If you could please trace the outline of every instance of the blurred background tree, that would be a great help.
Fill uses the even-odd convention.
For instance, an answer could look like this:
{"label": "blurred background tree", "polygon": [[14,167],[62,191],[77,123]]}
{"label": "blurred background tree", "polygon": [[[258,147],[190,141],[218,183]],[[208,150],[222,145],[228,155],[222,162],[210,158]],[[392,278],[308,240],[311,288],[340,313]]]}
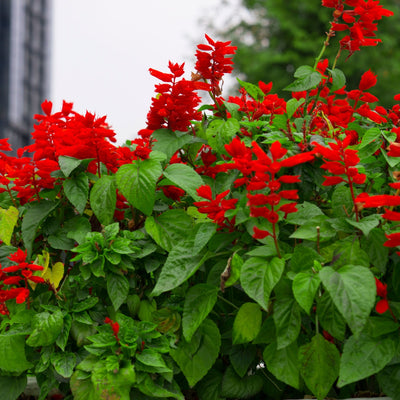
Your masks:
{"label": "blurred background tree", "polygon": [[[238,49],[235,58],[235,73],[242,79],[255,83],[261,80],[265,82],[274,82],[273,91],[278,92],[293,81],[293,72],[301,65],[312,65],[321,48],[332,17],[333,9],[322,7],[320,0],[238,0],[238,6],[233,8],[229,1],[222,0],[226,21],[223,30],[217,28],[211,23],[210,28],[214,36],[221,40],[231,40]],[[378,83],[371,91],[379,98],[383,106],[389,107],[394,104],[393,96],[400,92],[400,47],[398,41],[400,34],[400,0],[381,0],[382,6],[394,12],[394,16],[379,21],[377,36],[383,42],[373,47],[363,47],[346,61],[348,53],[344,51],[336,66],[345,73],[347,80],[347,89],[357,88],[361,76],[368,68],[378,75]],[[338,49],[338,40],[343,36],[339,31],[336,38],[331,39],[331,44],[323,58],[329,58],[331,65]]]}

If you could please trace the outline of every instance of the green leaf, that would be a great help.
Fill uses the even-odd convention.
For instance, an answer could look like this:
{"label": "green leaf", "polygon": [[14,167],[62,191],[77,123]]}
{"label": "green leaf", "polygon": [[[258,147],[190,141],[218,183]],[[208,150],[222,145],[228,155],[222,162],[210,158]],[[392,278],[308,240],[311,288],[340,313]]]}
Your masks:
{"label": "green leaf", "polygon": [[183,334],[188,343],[197,329],[213,308],[217,300],[218,288],[207,284],[200,283],[190,288],[185,297],[182,322]]}
{"label": "green leaf", "polygon": [[288,214],[287,219],[286,217],[286,222],[297,225],[301,225],[307,222],[313,218],[319,216],[324,215],[322,211],[319,207],[312,203],[306,202],[297,205],[298,212]]}
{"label": "green leaf", "polygon": [[323,400],[330,390],[333,384],[337,378],[339,373],[340,354],[335,345],[324,339],[322,335],[318,334],[313,337],[310,343],[302,346],[299,351],[299,359],[301,366],[300,368],[301,374],[307,386],[318,399],[319,400]]}
{"label": "green leaf", "polygon": [[0,335],[0,369],[7,372],[14,373],[20,373],[32,367],[31,363],[27,361],[25,351],[25,334],[15,335],[9,333],[5,333]]}
{"label": "green leaf", "polygon": [[317,313],[318,319],[321,324],[323,328],[335,338],[341,341],[343,341],[345,337],[346,327],[346,323],[343,318],[341,314],[336,307],[333,302],[329,294],[326,292],[318,299],[317,306]]}
{"label": "green leaf", "polygon": [[240,278],[241,284],[246,294],[258,303],[264,310],[268,310],[268,304],[270,295],[273,289],[280,279],[284,269],[285,261],[277,257],[274,257],[270,260],[258,257],[250,257],[242,266]]}
{"label": "green leaf", "polygon": [[243,81],[238,78],[236,78],[240,86],[244,88],[249,96],[253,98],[254,100],[258,100],[260,101],[264,99],[265,95],[263,91],[257,86],[251,83]]}
{"label": "green leaf", "polygon": [[[171,384],[164,382],[162,386],[152,379],[152,378],[149,374],[145,374],[140,380],[137,386],[140,391],[150,397],[145,399],[164,398],[173,398],[179,400],[184,400],[184,397],[180,391],[179,387],[173,380]],[[136,395],[134,398],[136,399]]]}
{"label": "green leaf", "polygon": [[77,313],[80,312],[87,310],[93,307],[99,302],[99,298],[98,297],[90,296],[85,299],[78,302],[74,303],[72,310],[72,311]]}
{"label": "green leaf", "polygon": [[70,378],[74,370],[76,363],[76,357],[75,353],[67,352],[62,352],[60,353],[53,353],[51,356],[51,362],[55,369],[57,373],[65,378]]}
{"label": "green leaf", "polygon": [[75,207],[79,214],[82,214],[85,208],[88,199],[89,189],[89,180],[87,175],[83,171],[81,173],[75,176],[68,179],[64,180],[63,185],[64,192],[66,196],[73,206]]}
{"label": "green leaf", "polygon": [[293,98],[289,100],[288,100],[286,104],[286,112],[288,116],[289,120],[291,118],[296,111],[305,101],[304,97],[298,100],[298,99]]}
{"label": "green leaf", "polygon": [[231,350],[229,353],[229,359],[236,373],[242,378],[247,374],[251,365],[256,361],[258,361],[258,357],[256,357],[257,353],[257,347],[255,346],[249,345],[240,345],[232,346]]}
{"label": "green leaf", "polygon": [[13,234],[14,228],[17,223],[19,214],[18,209],[12,206],[11,206],[6,210],[0,207],[0,238],[6,245],[10,245],[12,234]]}
{"label": "green leaf", "polygon": [[132,206],[142,211],[146,215],[151,215],[155,201],[156,184],[162,173],[162,169],[160,164],[158,161],[150,159],[144,160],[137,160],[130,164],[126,164],[120,167],[116,174],[116,180],[118,188]]}
{"label": "green leaf", "polygon": [[322,242],[327,241],[331,239],[336,236],[337,232],[331,225],[327,219],[327,217],[322,215],[315,217],[301,225],[298,228],[294,233],[290,235],[290,238],[300,239],[314,241],[320,240],[318,241]]}
{"label": "green leaf", "polygon": [[276,327],[277,347],[278,350],[282,349],[294,342],[297,338],[300,332],[301,324],[301,311],[296,301],[290,297],[279,297],[274,304],[274,308],[273,319]]}
{"label": "green leaf", "polygon": [[294,72],[294,77],[297,78],[294,82],[290,84],[282,90],[295,92],[308,90],[314,88],[319,84],[322,79],[322,77],[320,73],[309,66],[301,66]]}
{"label": "green leaf", "polygon": [[152,143],[152,151],[159,151],[165,153],[168,162],[172,156],[180,149],[187,144],[191,143],[193,141],[193,137],[186,132],[176,132],[166,129],[158,129],[152,133],[152,139],[156,139]]}
{"label": "green leaf", "polygon": [[67,156],[59,156],[58,162],[61,170],[63,173],[65,177],[69,177],[72,172],[81,165],[83,164],[84,165],[89,163],[91,159],[87,159],[83,160]]}
{"label": "green leaf", "polygon": [[294,278],[292,287],[294,296],[297,301],[301,307],[305,310],[308,315],[310,315],[311,308],[313,304],[316,293],[320,284],[320,279],[318,274],[311,273],[307,273],[299,272]]}
{"label": "green leaf", "polygon": [[166,291],[171,290],[180,285],[193,275],[206,259],[208,256],[207,252],[201,252],[216,232],[216,227],[214,223],[203,223],[195,226],[195,228],[187,239],[173,248],[169,254],[165,264],[162,269],[158,280],[151,295],[156,296]]}
{"label": "green leaf", "polygon": [[196,386],[196,390],[199,400],[221,400],[221,385],[223,376],[221,372],[217,370],[211,369],[207,374]]}
{"label": "green leaf", "polygon": [[26,341],[27,344],[32,347],[45,346],[49,345],[55,342],[62,330],[64,321],[63,320],[63,315],[61,311],[62,310],[58,310],[52,314],[46,311],[44,312],[38,313],[33,317],[32,324],[33,331]]}
{"label": "green leaf", "polygon": [[204,184],[202,179],[200,175],[193,169],[187,165],[179,163],[171,164],[164,170],[164,176],[168,179],[174,184],[187,192],[193,199],[197,201],[202,200],[197,194],[196,190]]}
{"label": "green leaf", "polygon": [[351,194],[349,187],[345,186],[336,186],[336,187],[332,195],[332,208],[335,217],[342,217],[346,218],[353,213],[352,210],[354,206]]}
{"label": "green leaf", "polygon": [[376,228],[371,230],[367,238],[365,237],[361,237],[361,247],[366,253],[372,265],[377,268],[383,273],[387,272],[386,271],[386,266],[388,262],[389,248],[382,245],[387,239],[383,230],[378,228]]}
{"label": "green leaf", "polygon": [[367,323],[366,327],[366,331],[368,335],[374,338],[388,334],[397,331],[399,328],[398,323],[391,318],[387,318],[383,316],[376,317],[374,316],[370,316]]}
{"label": "green leaf", "polygon": [[79,376],[82,375],[87,376],[83,372],[78,370],[74,372],[72,376],[71,375],[70,385],[74,400],[94,400],[98,399],[94,386],[90,378],[83,379]]}
{"label": "green leaf", "polygon": [[343,72],[339,69],[335,68],[336,69],[328,69],[331,75],[332,79],[332,85],[330,89],[331,92],[334,92],[344,87],[346,83],[346,78]]}
{"label": "green leaf", "polygon": [[125,302],[129,292],[129,282],[127,278],[123,275],[115,274],[111,273],[107,275],[107,291],[113,305],[115,311],[117,311],[121,305]]}
{"label": "green leaf", "polygon": [[[214,322],[208,319],[205,319],[194,335],[191,342],[181,340],[178,344],[176,348],[171,348],[170,354],[176,362],[190,385],[192,387],[206,375],[214,363],[218,356],[221,343],[221,337],[218,328]],[[198,343],[198,345],[193,346],[193,343]]]}
{"label": "green leaf", "polygon": [[370,261],[366,252],[360,248],[359,240],[354,240],[348,241],[342,241],[338,247],[334,251],[333,260],[335,260],[333,264],[336,268],[346,265],[351,264],[362,266],[368,268],[370,265]]}
{"label": "green leaf", "polygon": [[93,211],[96,216],[102,225],[106,225],[110,224],[113,220],[116,204],[116,185],[114,176],[110,175],[103,175],[99,180],[95,182],[90,192],[90,204]]}
{"label": "green leaf", "polygon": [[382,371],[380,371],[377,377],[382,391],[388,396],[389,396],[394,400],[400,400],[400,364],[396,364],[392,365],[387,365]]}
{"label": "green leaf", "polygon": [[346,218],[346,222],[355,227],[361,230],[365,236],[368,236],[371,230],[378,226],[381,221],[381,219],[380,215],[374,214],[362,218],[360,221],[356,221],[352,219],[348,218]]}
{"label": "green leaf", "polygon": [[226,370],[222,382],[222,387],[221,396],[233,399],[253,398],[256,394],[260,392],[263,386],[264,380],[258,375],[249,375],[242,378],[239,377],[230,365]]}
{"label": "green leaf", "polygon": [[242,304],[235,318],[233,325],[233,333],[232,331],[233,344],[241,344],[251,342],[258,334],[261,328],[262,318],[262,313],[259,305],[255,303],[251,303],[247,302]]}
{"label": "green leaf", "polygon": [[160,353],[152,349],[145,349],[141,352],[136,354],[136,360],[145,365],[153,368],[155,372],[161,373],[168,372],[173,372],[166,364]]}
{"label": "green leaf", "polygon": [[320,277],[323,284],[327,290],[335,305],[346,321],[352,331],[356,335],[362,331],[375,302],[376,294],[376,287],[374,277],[370,270],[361,266],[348,265],[341,268],[337,271],[330,267],[324,267],[320,272]]}
{"label": "green leaf", "polygon": [[45,200],[41,200],[40,202],[32,204],[27,210],[23,217],[21,229],[22,231],[22,238],[24,242],[27,253],[28,260],[31,256],[33,247],[33,243],[38,229],[40,225],[51,212],[55,209],[58,204],[50,201]]}
{"label": "green leaf", "polygon": [[[70,332],[72,324],[72,318],[70,314],[66,314],[64,317],[63,326],[62,330],[56,340],[56,343],[59,348],[63,351],[65,351],[65,348],[68,342]],[[91,322],[92,324],[92,320],[89,318]]]}
{"label": "green leaf", "polygon": [[294,248],[295,249],[289,262],[289,266],[291,270],[297,273],[298,272],[311,271],[314,265],[314,260],[322,261],[322,257],[313,249],[309,247],[299,245]]}
{"label": "green leaf", "polygon": [[192,220],[184,210],[180,209],[171,209],[157,216],[150,216],[146,218],[145,225],[145,229],[157,244],[165,250],[169,252],[177,245],[187,238],[188,234],[193,228],[193,224]]}
{"label": "green leaf", "polygon": [[65,228],[67,231],[67,237],[74,240],[79,244],[83,243],[87,234],[91,231],[91,226],[89,221],[86,217],[77,216],[65,222]]}
{"label": "green leaf", "polygon": [[298,355],[298,347],[296,342],[294,342],[282,349],[278,350],[276,342],[274,342],[267,346],[263,352],[263,356],[267,369],[279,380],[297,389],[300,389],[300,379]]}
{"label": "green leaf", "polygon": [[19,376],[0,376],[0,398],[3,400],[14,400],[18,399],[25,389],[27,384],[27,375],[21,375]]}
{"label": "green leaf", "polygon": [[213,120],[207,128],[206,132],[208,143],[211,147],[214,150],[218,153],[226,154],[225,145],[230,143],[232,140],[240,130],[240,125],[238,121],[232,117],[227,120],[217,119]]}
{"label": "green leaf", "polygon": [[363,332],[358,338],[352,336],[346,341],[344,346],[340,364],[340,371],[338,383],[338,387],[342,387],[350,383],[358,381],[377,373],[385,367],[395,355],[396,349],[396,344],[391,337],[382,338],[384,337],[373,338],[368,336]]}
{"label": "green leaf", "polygon": [[372,142],[381,137],[381,133],[380,129],[376,127],[372,127],[365,132],[358,147],[360,149],[364,148],[365,147]]}

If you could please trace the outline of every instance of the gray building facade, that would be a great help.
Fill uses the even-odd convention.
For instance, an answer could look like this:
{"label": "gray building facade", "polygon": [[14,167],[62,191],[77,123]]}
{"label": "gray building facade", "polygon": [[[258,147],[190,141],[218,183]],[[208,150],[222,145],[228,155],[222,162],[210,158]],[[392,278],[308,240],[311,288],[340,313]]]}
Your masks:
{"label": "gray building facade", "polygon": [[41,103],[49,96],[50,70],[50,46],[51,14],[51,0],[0,0],[0,138],[8,137],[14,150],[29,144],[31,140],[31,134],[34,122],[33,115],[41,112]]}

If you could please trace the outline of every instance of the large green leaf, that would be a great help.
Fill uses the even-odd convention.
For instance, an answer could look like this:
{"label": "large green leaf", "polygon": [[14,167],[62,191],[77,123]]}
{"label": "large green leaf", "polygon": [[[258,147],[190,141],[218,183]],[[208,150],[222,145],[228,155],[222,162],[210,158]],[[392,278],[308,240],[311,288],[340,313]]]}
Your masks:
{"label": "large green leaf", "polygon": [[299,351],[299,360],[301,365],[300,370],[303,378],[308,387],[319,400],[323,400],[328,393],[339,374],[340,354],[335,345],[324,339],[322,335],[318,334],[313,337],[310,343],[302,346]]}
{"label": "large green leaf", "polygon": [[187,165],[179,163],[174,163],[176,164],[171,164],[166,168],[163,175],[177,186],[186,191],[191,197],[197,201],[202,199],[197,195],[197,189],[204,184],[202,179],[200,175],[193,169]]}
{"label": "large green leaf", "polygon": [[364,267],[351,265],[348,265],[341,268],[337,271],[330,267],[324,267],[320,272],[320,277],[323,284],[327,290],[335,305],[346,321],[353,333],[357,334],[361,332],[375,303],[376,295],[376,287],[374,277],[370,270]]}
{"label": "large green leaf", "polygon": [[186,239],[190,231],[194,228],[192,220],[186,212],[182,209],[171,209],[157,216],[150,216],[146,218],[145,225],[145,229],[157,244],[165,250],[169,252],[178,244]]}
{"label": "large green leaf", "polygon": [[208,256],[207,252],[201,252],[216,232],[216,226],[212,223],[203,223],[195,226],[195,229],[191,233],[186,240],[174,247],[169,254],[165,264],[164,264],[157,282],[151,295],[156,296],[166,291],[171,290],[178,286],[192,276],[203,263]]}
{"label": "large green leaf", "polygon": [[293,297],[279,297],[274,304],[274,308],[273,319],[276,327],[277,345],[277,349],[279,350],[289,345],[295,341],[300,333],[301,323],[301,311],[299,306]]}
{"label": "large green leaf", "polygon": [[38,228],[45,218],[55,209],[58,204],[54,202],[43,200],[39,202],[34,204],[29,207],[24,215],[21,228],[22,232],[22,238],[24,242],[27,253],[27,258],[29,259],[32,253],[33,244],[36,234]]}
{"label": "large green leaf", "polygon": [[10,245],[12,235],[16,224],[18,220],[19,212],[15,207],[12,206],[7,209],[8,210],[0,208],[0,238],[6,245]]}
{"label": "large green leaf", "polygon": [[389,337],[382,337],[374,338],[362,333],[358,337],[352,336],[346,341],[344,346],[340,364],[340,371],[338,383],[338,387],[342,387],[350,383],[359,381],[372,375],[383,369],[390,361],[394,356],[397,348],[395,341]]}
{"label": "large green leaf", "polygon": [[33,331],[26,341],[27,344],[32,347],[45,346],[49,345],[55,342],[62,330],[64,321],[62,312],[58,309],[56,312],[52,313],[47,312],[47,311],[36,314],[33,319],[32,322]]}
{"label": "large green leaf", "polygon": [[243,288],[247,295],[257,302],[263,309],[267,310],[270,295],[273,289],[280,279],[284,269],[285,261],[277,257],[274,257],[270,260],[259,257],[250,257],[243,265],[241,269],[240,280]]}
{"label": "large green leaf", "polygon": [[260,392],[263,386],[264,380],[258,375],[249,375],[242,378],[239,377],[230,365],[226,370],[222,382],[222,386],[221,397],[233,399],[253,398],[256,394]]}
{"label": "large green leaf", "polygon": [[383,230],[376,228],[370,231],[368,237],[361,237],[361,248],[366,252],[371,263],[383,273],[387,272],[386,271],[386,266],[388,262],[389,248],[382,245],[387,239]]}
{"label": "large green leaf", "polygon": [[208,315],[216,303],[217,299],[218,288],[204,283],[200,283],[190,288],[185,297],[182,322],[183,334],[186,340],[190,341],[194,333]]}
{"label": "large green leaf", "polygon": [[248,343],[255,339],[259,332],[261,328],[262,318],[262,314],[259,304],[247,302],[242,304],[235,318],[233,325],[232,337],[233,339],[233,344],[239,344]]}
{"label": "large green leaf", "polygon": [[258,362],[257,351],[258,350],[256,346],[247,344],[242,345],[236,345],[232,347],[229,353],[229,359],[236,373],[242,378],[246,375],[249,371],[250,366],[256,362]]}
{"label": "large green leaf", "polygon": [[137,160],[130,164],[126,164],[120,167],[116,174],[116,182],[118,188],[132,206],[138,209],[147,215],[151,215],[155,201],[155,196],[156,184],[162,173],[162,169],[160,164],[157,160],[150,159],[144,160]]}
{"label": "large green leaf", "polygon": [[346,323],[343,317],[334,304],[331,298],[326,291],[317,301],[317,313],[318,319],[324,329],[337,339],[343,341],[345,337],[346,327]]}
{"label": "large green leaf", "polygon": [[153,146],[152,151],[159,151],[164,153],[167,157],[167,162],[173,156],[176,151],[180,149],[185,145],[193,141],[193,137],[186,132],[176,132],[166,129],[160,129],[153,132],[152,137],[154,140],[152,143]]}
{"label": "large green leaf", "polygon": [[15,400],[19,398],[19,397],[25,389],[27,384],[27,375],[21,375],[19,376],[0,376],[0,398],[3,400]]}
{"label": "large green leaf", "polygon": [[90,192],[90,204],[92,209],[94,213],[98,219],[103,225],[107,225],[111,223],[113,219],[114,214],[116,205],[116,188],[115,177],[110,175],[103,175],[93,186]]}
{"label": "large green leaf", "polygon": [[85,208],[88,199],[89,189],[89,180],[87,175],[83,171],[81,173],[68,179],[63,182],[63,186],[64,192],[66,196],[73,206],[75,207],[79,214],[82,214]]}
{"label": "large green leaf", "polygon": [[361,230],[365,236],[368,236],[370,232],[373,228],[377,227],[381,221],[381,219],[380,215],[374,214],[367,216],[359,221],[356,221],[352,219],[348,218],[346,218],[346,222],[355,227]]}
{"label": "large green leaf", "polygon": [[[173,398],[179,400],[184,400],[184,396],[182,394],[178,385],[173,380],[171,383],[167,382],[160,383],[154,380],[149,374],[145,374],[144,376],[138,377],[138,382],[137,386],[140,391],[150,397],[145,397],[144,400],[150,400],[156,398],[166,398],[170,399]],[[143,398],[135,395],[134,399],[138,398],[140,400]]]}
{"label": "large green leaf", "polygon": [[65,378],[70,378],[74,370],[76,363],[76,354],[69,352],[60,352],[51,354],[51,362],[55,369],[57,373]]}
{"label": "large green leaf", "polygon": [[25,335],[13,335],[9,333],[0,334],[0,369],[7,372],[14,373],[20,373],[32,367],[31,363],[27,361],[25,351]]}
{"label": "large green leaf", "polygon": [[400,400],[400,364],[395,364],[393,365],[389,365],[384,368],[378,375],[378,381],[383,391],[387,396],[391,396],[392,400]]}
{"label": "large green leaf", "polygon": [[218,328],[214,322],[208,319],[205,319],[194,335],[191,342],[188,342],[183,339],[178,344],[176,348],[171,348],[170,354],[176,362],[190,385],[192,387],[206,375],[214,363],[219,353],[221,342],[221,337]]}
{"label": "large green leaf", "polygon": [[128,295],[129,289],[129,282],[127,278],[123,275],[111,273],[107,275],[107,291],[113,305],[114,310],[118,310],[121,305],[126,301]]}
{"label": "large green leaf", "polygon": [[67,156],[60,156],[58,160],[59,165],[61,170],[65,176],[65,177],[69,177],[72,172],[77,168],[82,165],[86,165],[92,160],[88,159],[82,160]]}
{"label": "large green leaf", "polygon": [[305,310],[307,314],[310,314],[310,311],[313,304],[316,293],[320,284],[320,280],[319,275],[311,272],[307,273],[303,272],[299,272],[295,277],[292,284],[293,292],[295,298],[301,307]]}
{"label": "large green leaf", "polygon": [[223,376],[221,372],[217,370],[211,369],[207,374],[196,386],[196,392],[200,400],[221,400],[220,393],[221,395],[221,384]]}
{"label": "large green leaf", "polygon": [[274,342],[267,346],[263,352],[263,356],[267,369],[279,380],[299,390],[300,384],[299,364],[298,357],[298,349],[297,342],[294,342],[282,349],[278,350],[276,342]]}

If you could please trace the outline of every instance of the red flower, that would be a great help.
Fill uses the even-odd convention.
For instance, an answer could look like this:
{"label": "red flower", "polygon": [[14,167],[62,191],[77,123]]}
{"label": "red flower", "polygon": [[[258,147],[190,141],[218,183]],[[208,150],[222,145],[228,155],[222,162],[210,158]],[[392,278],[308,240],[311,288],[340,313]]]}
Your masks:
{"label": "red flower", "polygon": [[225,73],[231,73],[233,69],[233,64],[232,57],[228,57],[234,55],[237,47],[231,45],[230,41],[226,42],[214,41],[208,35],[204,35],[209,45],[201,44],[197,46],[196,56],[197,60],[195,67],[198,74],[198,79],[203,79],[210,82],[213,94],[218,96],[221,92],[221,89],[219,85]]}
{"label": "red flower", "polygon": [[115,339],[116,339],[118,343],[120,340],[118,336],[119,331],[120,327],[118,322],[115,322],[113,321],[108,317],[105,318],[105,323],[110,325],[112,329]]}
{"label": "red flower", "polygon": [[178,80],[184,73],[184,64],[174,64],[169,61],[169,68],[171,73],[163,73],[156,70],[150,69],[150,74],[166,83],[160,85],[156,85],[157,97],[152,98],[152,104],[149,112],[147,116],[147,129],[152,130],[167,128],[176,131],[187,131],[190,125],[192,120],[201,120],[202,116],[201,112],[197,111],[197,107],[201,101],[200,97],[195,93],[196,87],[196,83],[192,81],[188,81],[184,79]]}
{"label": "red flower", "polygon": [[377,292],[377,296],[381,297],[382,299],[378,301],[375,308],[378,313],[382,314],[389,310],[389,304],[387,298],[387,284],[385,284],[380,281],[376,278],[375,279],[376,286]]}
{"label": "red flower", "polygon": [[197,194],[201,197],[205,198],[208,201],[200,201],[194,202],[194,205],[198,207],[198,211],[205,214],[217,224],[218,224],[220,229],[227,228],[231,231],[234,229],[235,217],[230,219],[226,218],[225,213],[229,210],[234,209],[238,199],[223,199],[229,194],[229,190],[223,191],[225,192],[219,194],[213,199],[211,187],[208,185],[204,185],[197,189]]}

